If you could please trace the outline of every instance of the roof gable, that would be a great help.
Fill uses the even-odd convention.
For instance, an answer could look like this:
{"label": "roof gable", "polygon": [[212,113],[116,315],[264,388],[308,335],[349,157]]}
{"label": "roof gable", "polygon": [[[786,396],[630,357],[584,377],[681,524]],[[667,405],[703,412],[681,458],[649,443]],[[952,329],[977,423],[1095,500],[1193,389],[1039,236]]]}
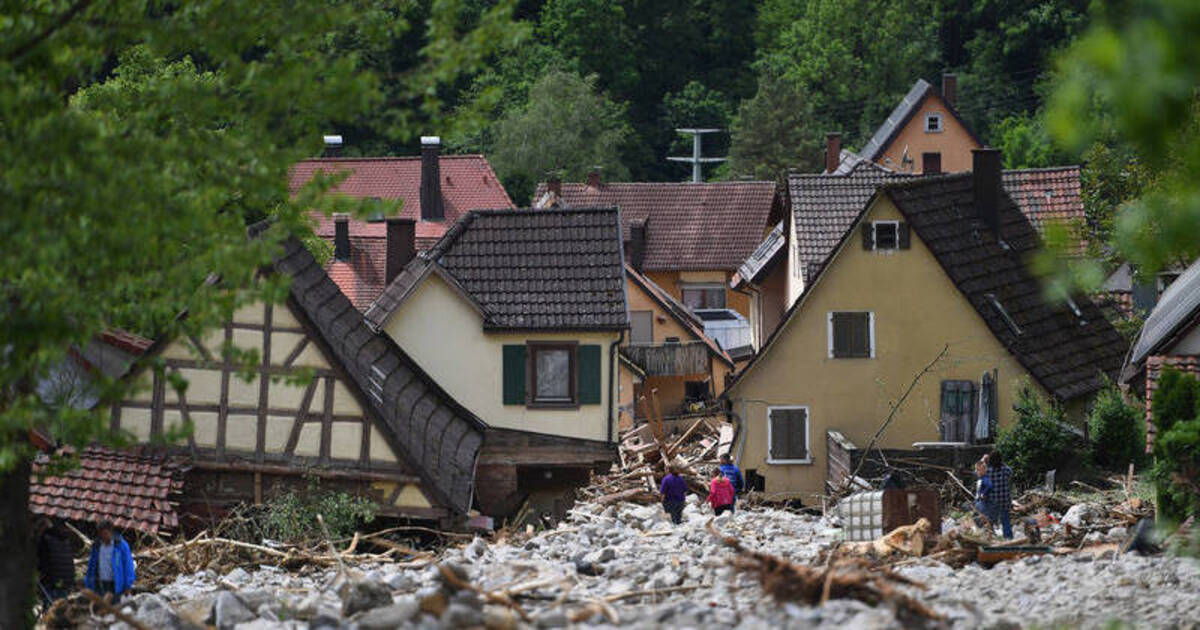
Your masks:
{"label": "roof gable", "polygon": [[1129,360],[1122,374],[1122,380],[1127,382],[1141,371],[1142,364],[1149,356],[1158,352],[1164,348],[1183,330],[1194,324],[1200,311],[1200,260],[1191,264],[1181,275],[1168,286],[1147,318],[1129,356]]}
{"label": "roof gable", "polygon": [[1040,245],[1036,230],[1007,194],[1001,196],[1001,242],[974,212],[972,176],[968,174],[908,179],[885,185],[861,207],[820,266],[818,275],[809,283],[750,365],[740,373],[738,381],[767,353],[829,269],[850,238],[858,232],[854,229],[882,195],[888,196],[945,273],[987,325],[992,334],[1045,389],[1060,400],[1069,400],[1101,388],[1105,378],[1115,378],[1128,345],[1091,301],[1077,297],[1073,307],[1046,303],[1040,284],[1025,265],[1023,257]]}
{"label": "roof gable", "polygon": [[[908,125],[930,97],[940,99],[932,85],[923,79],[918,79],[885,120],[876,130],[872,137],[859,153],[863,158],[873,161],[879,160],[897,137]],[[976,134],[951,105],[943,100],[941,104],[947,111],[979,146],[984,146]]]}
{"label": "roof gable", "polygon": [[733,360],[719,344],[704,333],[702,323],[681,303],[651,280],[643,276],[630,266],[626,264],[626,274],[636,287],[655,302],[673,319],[698,340],[704,342],[711,354],[731,367],[735,366]]}
{"label": "roof gable", "polygon": [[487,330],[616,330],[628,327],[628,316],[624,290],[624,272],[619,213],[616,208],[501,211],[480,211],[468,213],[437,244],[414,261],[387,287],[365,315],[375,328],[380,329],[430,270],[436,268],[480,310]]}
{"label": "roof gable", "polygon": [[[602,183],[595,187],[580,183],[562,183],[558,203],[564,207],[616,206],[620,208],[623,222],[623,238],[629,239],[631,223],[647,220],[645,259],[642,266],[643,271],[712,270],[735,271],[757,247],[768,229],[774,210],[782,211],[783,197],[775,183],[768,181],[681,183]],[[548,189],[547,184],[541,183],[534,198],[542,198]]]}

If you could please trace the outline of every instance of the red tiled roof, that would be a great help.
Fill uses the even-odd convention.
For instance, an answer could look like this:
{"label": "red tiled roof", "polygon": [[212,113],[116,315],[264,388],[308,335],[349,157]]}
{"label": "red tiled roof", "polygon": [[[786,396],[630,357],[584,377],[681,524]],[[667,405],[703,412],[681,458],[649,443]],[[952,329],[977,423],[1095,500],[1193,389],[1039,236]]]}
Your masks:
{"label": "red tiled roof", "polygon": [[[1084,225],[1086,220],[1081,192],[1080,168],[1075,166],[1032,169],[1007,170],[1002,173],[1003,188],[1039,232],[1043,233],[1046,225],[1052,223],[1060,223],[1077,232]],[[1079,250],[1087,246],[1080,232]]]}
{"label": "red tiled roof", "polygon": [[152,340],[148,339],[127,331],[119,329],[109,329],[100,334],[101,341],[135,355],[139,356],[147,351],[152,344]]}
{"label": "red tiled roof", "polygon": [[142,455],[88,446],[79,456],[79,467],[58,476],[39,478],[38,474],[51,460],[44,454],[37,456],[30,480],[29,508],[32,513],[57,518],[95,523],[107,519],[118,528],[154,533],[178,527],[178,520],[172,497],[181,490],[182,482],[179,467],[163,456]]}
{"label": "red tiled roof", "polygon": [[[562,183],[559,203],[567,207],[619,207],[624,225],[624,238],[628,240],[630,223],[647,219],[645,259],[641,268],[645,271],[707,270],[736,270],[755,250],[770,227],[769,222],[777,195],[776,183],[768,181],[689,183],[601,183],[598,187],[580,183]],[[534,198],[540,198],[546,193],[546,183],[541,183]]]}
{"label": "red tiled roof", "polygon": [[[460,216],[471,210],[510,208],[515,207],[484,155],[441,155],[439,165],[445,218],[440,221],[420,221],[420,184],[421,160],[420,156],[375,158],[321,158],[302,161],[292,169],[288,192],[294,193],[318,172],[332,174],[350,171],[349,175],[330,192],[358,198],[402,199],[403,203],[399,216],[416,219],[416,247],[420,252],[432,247]],[[351,261],[339,268],[330,262],[326,270],[359,311],[364,310],[385,288],[386,250],[386,223],[350,219]],[[314,211],[315,234],[332,242],[335,230],[333,218]]]}

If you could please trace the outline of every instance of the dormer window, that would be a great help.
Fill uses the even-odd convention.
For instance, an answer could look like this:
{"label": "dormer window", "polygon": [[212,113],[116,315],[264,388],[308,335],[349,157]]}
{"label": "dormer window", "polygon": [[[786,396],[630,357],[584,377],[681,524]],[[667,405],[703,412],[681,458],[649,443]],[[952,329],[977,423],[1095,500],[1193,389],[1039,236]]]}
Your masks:
{"label": "dormer window", "polygon": [[910,245],[910,238],[909,227],[906,223],[895,220],[883,220],[879,221],[866,222],[862,226],[863,248],[867,250],[884,251],[893,251],[901,249],[908,249]]}
{"label": "dormer window", "polygon": [[925,115],[925,133],[939,133],[943,131],[942,116],[940,113],[930,113]]}

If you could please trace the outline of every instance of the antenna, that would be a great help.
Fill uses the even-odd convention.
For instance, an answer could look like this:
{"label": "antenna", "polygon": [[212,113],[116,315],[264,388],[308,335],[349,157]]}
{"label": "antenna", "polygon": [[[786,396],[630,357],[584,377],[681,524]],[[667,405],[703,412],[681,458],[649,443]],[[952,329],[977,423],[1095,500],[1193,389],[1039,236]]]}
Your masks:
{"label": "antenna", "polygon": [[701,142],[701,135],[719,132],[723,129],[715,128],[676,128],[677,132],[683,134],[691,134],[693,138],[693,151],[691,157],[667,157],[668,161],[687,162],[692,163],[692,182],[697,183],[703,182],[702,169],[701,165],[705,163],[714,163],[726,161],[726,157],[702,157]]}

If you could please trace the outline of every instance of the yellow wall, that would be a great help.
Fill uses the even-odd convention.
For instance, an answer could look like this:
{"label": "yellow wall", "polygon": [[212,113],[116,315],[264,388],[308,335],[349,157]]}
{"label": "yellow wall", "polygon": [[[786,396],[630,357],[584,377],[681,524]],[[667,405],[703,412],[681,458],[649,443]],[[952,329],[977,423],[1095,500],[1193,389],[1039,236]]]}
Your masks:
{"label": "yellow wall", "polygon": [[[940,382],[947,379],[979,380],[984,372],[998,367],[998,409],[1002,426],[1010,421],[1016,389],[1027,373],[994,337],[983,320],[948,277],[914,232],[910,249],[892,252],[863,251],[859,239],[849,239],[768,349],[729,392],[734,411],[746,421],[745,444],[741,466],[766,476],[766,492],[796,494],[811,504],[813,495],[822,494],[826,471],[826,430],[835,429],[860,446],[865,446],[910,382],[948,343],[949,351],[920,381],[880,440],[883,447],[909,448],[913,442],[939,440]],[[808,464],[771,465],[767,463],[767,409],[769,405],[801,405],[810,407],[809,443],[812,462]],[[828,359],[828,313],[832,311],[873,311],[876,358]],[[883,198],[868,212],[868,219],[902,219],[890,200]]]}
{"label": "yellow wall", "polygon": [[[919,110],[885,150],[877,162],[892,169],[920,173],[922,169],[922,152],[941,152],[941,167],[943,172],[954,172],[972,170],[972,149],[980,148],[965,127],[952,115],[939,95],[931,93],[925,100]],[[927,113],[941,113],[943,131],[936,133],[925,132],[925,117]],[[906,146],[913,163],[911,169],[901,168],[901,162]]]}
{"label": "yellow wall", "polygon": [[[608,403],[615,387],[610,375],[610,345],[618,339],[619,332],[561,332],[501,333],[484,331],[482,317],[467,300],[435,274],[430,274],[386,322],[385,331],[393,339],[454,398],[486,422],[489,426],[593,440],[606,440],[608,428]],[[532,409],[522,405],[504,405],[502,400],[503,346],[507,344],[522,344],[528,341],[576,341],[581,344],[597,344],[601,346],[602,382],[613,384],[602,396],[600,404],[581,405],[573,409]]]}

